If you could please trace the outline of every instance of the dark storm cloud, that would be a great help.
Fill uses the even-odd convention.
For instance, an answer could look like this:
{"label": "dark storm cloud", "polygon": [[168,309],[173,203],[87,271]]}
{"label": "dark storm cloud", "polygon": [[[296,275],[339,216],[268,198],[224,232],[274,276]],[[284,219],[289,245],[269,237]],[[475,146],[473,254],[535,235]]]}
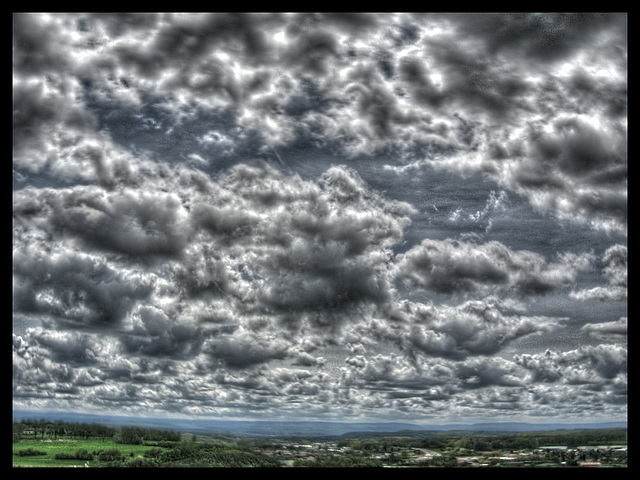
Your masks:
{"label": "dark storm cloud", "polygon": [[[466,110],[475,106],[481,113],[504,118],[512,109],[528,108],[527,95],[530,88],[529,82],[518,72],[510,69],[507,65],[493,62],[474,51],[443,39],[433,39],[428,41],[427,49],[436,61],[435,71],[443,76],[443,85],[436,94],[432,88],[425,90],[424,74],[420,82],[420,72],[415,72],[411,77],[422,86],[414,93],[420,98],[425,98],[430,104],[437,106],[444,98],[456,108],[462,108]],[[418,65],[424,65],[422,59]]]}
{"label": "dark storm cloud", "polygon": [[464,35],[471,34],[481,41],[492,55],[504,52],[511,54],[522,55],[536,61],[552,62],[560,60],[583,48],[585,43],[593,36],[609,31],[619,35],[626,35],[626,15],[614,13],[555,13],[551,14],[534,13],[484,14],[464,14],[448,16]]}
{"label": "dark storm cloud", "polygon": [[360,132],[360,135],[364,134],[373,136],[373,140],[388,139],[393,135],[396,124],[402,121],[404,115],[393,92],[384,84],[378,72],[368,65],[356,68],[350,76],[350,85],[348,91],[358,99],[354,103],[355,111],[358,119],[364,120],[369,129]]}
{"label": "dark storm cloud", "polygon": [[497,358],[475,357],[459,361],[453,361],[440,358],[435,362],[427,359],[422,362],[410,364],[401,356],[372,355],[367,357],[360,355],[349,359],[349,364],[354,368],[344,380],[346,384],[352,387],[366,387],[373,384],[373,392],[384,392],[393,398],[399,398],[419,400],[452,400],[454,394],[470,389],[479,389],[492,386],[514,387],[523,386],[524,382],[517,377],[520,373],[518,366],[512,362]]}
{"label": "dark storm cloud", "polygon": [[610,136],[618,132],[608,132],[596,129],[578,118],[568,118],[554,121],[552,133],[532,132],[530,143],[535,157],[534,161],[538,164],[540,169],[557,167],[560,172],[573,177],[582,176],[588,182],[593,182],[595,175],[609,169],[614,170],[626,167],[626,147],[623,134],[618,138]]}
{"label": "dark storm cloud", "polygon": [[16,14],[13,18],[13,37],[14,47],[13,51],[14,71],[20,73],[37,74],[49,71],[58,71],[68,66],[70,61],[63,51],[57,48],[60,39],[59,30],[43,27],[40,15]]}
{"label": "dark storm cloud", "polygon": [[[14,376],[21,384],[18,388],[16,394],[28,397],[36,397],[44,395],[51,395],[58,391],[65,390],[77,392],[76,383],[90,383],[94,385],[102,383],[102,379],[97,379],[94,375],[97,370],[92,366],[100,363],[106,350],[99,340],[90,336],[79,333],[57,332],[50,332],[39,330],[32,330],[25,339],[14,336]],[[76,376],[79,371],[83,372],[80,379]],[[93,381],[88,380],[93,377]]]}
{"label": "dark storm cloud", "polygon": [[99,259],[71,252],[57,252],[53,254],[27,247],[14,252],[14,274],[16,281],[14,300],[17,311],[40,313],[50,315],[63,321],[70,321],[77,326],[92,326],[112,328],[119,323],[136,302],[147,297],[151,291],[151,287],[143,281],[137,282],[121,274]]}

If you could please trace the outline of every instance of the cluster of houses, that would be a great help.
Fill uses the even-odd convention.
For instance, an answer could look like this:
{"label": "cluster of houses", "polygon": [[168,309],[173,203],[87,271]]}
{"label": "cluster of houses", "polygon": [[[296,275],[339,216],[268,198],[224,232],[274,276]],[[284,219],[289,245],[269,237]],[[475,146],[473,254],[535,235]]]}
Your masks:
{"label": "cluster of houses", "polygon": [[[535,463],[539,467],[555,467],[568,464],[567,459],[571,459],[570,465],[584,467],[599,467],[604,465],[601,461],[603,455],[609,455],[609,458],[617,452],[627,452],[627,445],[618,446],[582,446],[571,448],[564,446],[542,446],[537,449],[537,454],[549,453],[552,457],[554,452],[560,454],[562,461],[556,457],[556,463]],[[270,449],[262,449],[263,454],[279,457],[282,466],[293,466],[294,461],[316,462],[318,456],[347,454],[351,451],[349,447],[339,447],[320,443],[320,444],[304,444],[274,446]],[[521,466],[529,464],[536,455],[534,451],[516,453],[512,452],[493,457],[473,456],[457,457],[458,464],[477,467],[494,465],[511,466]],[[424,461],[441,455],[431,450],[411,448],[412,454],[405,460],[411,464],[419,464]],[[392,454],[388,452],[376,452],[371,457],[383,460]]]}
{"label": "cluster of houses", "polygon": [[555,451],[565,453],[574,453],[582,460],[577,462],[578,466],[585,467],[598,467],[602,466],[602,462],[594,460],[593,459],[604,453],[621,452],[627,452],[627,446],[620,445],[618,446],[581,446],[571,449],[565,446],[545,446],[538,448],[542,452],[551,452]]}
{"label": "cluster of houses", "polygon": [[[556,452],[562,454],[573,454],[573,458],[578,460],[573,464],[582,467],[599,467],[603,465],[601,461],[597,461],[602,454],[620,452],[627,452],[627,446],[582,446],[574,448],[570,448],[566,446],[543,446],[538,448],[538,453],[549,453]],[[499,464],[505,466],[513,466],[527,464],[531,457],[535,455],[535,452],[527,452],[525,453],[508,453],[501,456],[482,457],[480,456],[458,457],[458,463],[466,464],[472,466],[487,466]],[[536,467],[556,467],[559,463],[537,463]],[[559,465],[566,465],[567,461],[560,461]]]}

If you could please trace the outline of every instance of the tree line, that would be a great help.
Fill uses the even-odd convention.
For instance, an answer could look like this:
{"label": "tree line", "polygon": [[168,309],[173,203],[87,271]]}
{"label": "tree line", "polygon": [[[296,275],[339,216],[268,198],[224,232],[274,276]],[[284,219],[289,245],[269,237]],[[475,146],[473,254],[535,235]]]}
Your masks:
{"label": "tree line", "polygon": [[147,429],[138,427],[122,427],[114,436],[114,440],[116,443],[141,445],[148,442],[179,442],[181,439],[180,433],[174,431],[166,430]]}
{"label": "tree line", "polygon": [[78,439],[86,440],[90,439],[113,440],[117,443],[126,444],[143,444],[147,442],[179,442],[181,438],[178,432],[167,430],[159,430],[150,428],[130,427],[115,428],[100,424],[78,423],[58,421],[24,419],[19,422],[13,422],[13,442],[18,442],[23,439],[44,440],[45,438],[55,440],[59,438]]}
{"label": "tree line", "polygon": [[390,436],[386,434],[374,435],[368,439],[364,433],[361,438],[343,438],[337,442],[338,447],[347,446],[355,450],[368,451],[390,451],[400,448],[422,448],[442,450],[450,450],[463,449],[476,451],[534,449],[547,445],[561,445],[569,447],[612,444],[617,443],[627,445],[627,429],[623,428],[585,430],[581,429],[543,432],[510,433],[492,432],[438,432],[432,435],[427,432],[412,432],[402,436]]}

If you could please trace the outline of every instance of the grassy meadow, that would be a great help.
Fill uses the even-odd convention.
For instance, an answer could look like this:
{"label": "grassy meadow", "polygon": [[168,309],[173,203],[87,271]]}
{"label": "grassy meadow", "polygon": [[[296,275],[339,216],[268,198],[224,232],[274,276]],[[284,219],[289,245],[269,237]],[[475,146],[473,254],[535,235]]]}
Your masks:
{"label": "grassy meadow", "polygon": [[[158,447],[142,445],[134,445],[117,443],[110,439],[87,439],[89,440],[63,438],[55,440],[51,439],[38,440],[30,439],[23,439],[13,444],[13,467],[78,467],[103,465],[107,463],[98,459],[98,451],[118,450],[124,457],[125,462],[134,459],[147,451]],[[56,454],[66,454],[73,455],[80,450],[86,450],[89,454],[93,454],[93,460],[67,459],[55,459]],[[46,452],[46,455],[36,455],[20,456],[17,452],[29,449]]]}

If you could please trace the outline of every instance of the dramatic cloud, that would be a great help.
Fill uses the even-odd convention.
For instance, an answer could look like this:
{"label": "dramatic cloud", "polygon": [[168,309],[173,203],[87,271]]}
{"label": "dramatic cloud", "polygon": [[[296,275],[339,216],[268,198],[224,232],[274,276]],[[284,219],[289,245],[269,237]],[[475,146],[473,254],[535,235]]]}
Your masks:
{"label": "dramatic cloud", "polygon": [[587,324],[582,327],[581,330],[585,331],[592,335],[606,340],[610,338],[616,341],[626,342],[627,330],[627,317],[623,317],[616,321],[594,324]]}
{"label": "dramatic cloud", "polygon": [[627,247],[622,245],[614,245],[606,250],[603,256],[603,260],[606,264],[602,272],[607,281],[607,285],[580,290],[576,292],[572,292],[571,296],[578,299],[598,299],[603,301],[612,300],[627,300]]}
{"label": "dramatic cloud", "polygon": [[13,391],[15,408],[225,417],[377,419],[423,421],[510,419],[619,420],[626,418],[627,366],[627,17],[623,14],[175,14],[21,14],[13,15]]}
{"label": "dramatic cloud", "polygon": [[542,256],[528,251],[512,251],[497,241],[479,245],[475,243],[462,242],[449,240],[437,241],[427,239],[401,256],[398,262],[398,277],[407,280],[410,286],[447,294],[457,294],[474,293],[479,291],[496,292],[511,290],[522,296],[546,294],[559,286],[572,284],[575,280],[578,270],[589,264],[589,257],[577,258],[573,255],[562,258],[558,264],[548,264]]}
{"label": "dramatic cloud", "polygon": [[520,337],[553,329],[561,319],[538,317],[529,317],[515,313],[522,308],[516,303],[502,302],[494,297],[486,297],[482,300],[465,302],[455,307],[427,305],[421,303],[401,302],[393,311],[385,312],[389,319],[378,320],[369,327],[379,336],[397,344],[399,348],[413,357],[417,354],[458,358],[463,358],[469,355],[485,355],[497,353],[507,344]]}
{"label": "dramatic cloud", "polygon": [[542,378],[547,381],[561,380],[567,383],[598,383],[621,376],[625,376],[627,368],[627,352],[626,347],[606,345],[600,345],[596,347],[584,347],[577,350],[561,353],[547,350],[543,355],[528,355],[516,356],[516,361],[532,372],[533,376]]}

